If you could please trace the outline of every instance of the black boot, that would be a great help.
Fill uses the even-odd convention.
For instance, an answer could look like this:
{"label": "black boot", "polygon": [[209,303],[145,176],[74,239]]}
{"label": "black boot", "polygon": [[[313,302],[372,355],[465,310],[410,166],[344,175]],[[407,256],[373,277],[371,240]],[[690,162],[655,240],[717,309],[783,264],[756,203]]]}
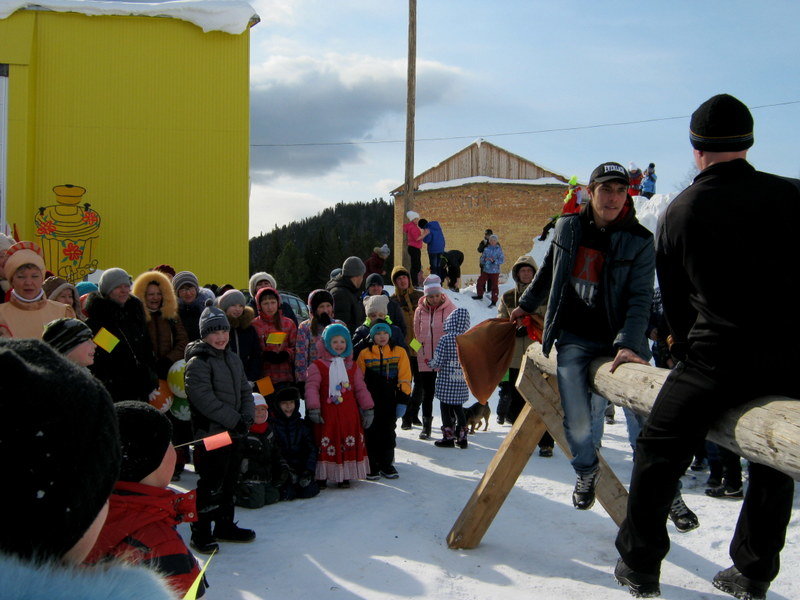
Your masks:
{"label": "black boot", "polygon": [[252,529],[239,528],[235,522],[231,521],[217,522],[214,531],[214,538],[219,541],[225,542],[244,543],[248,543],[254,541],[256,537],[255,533]]}
{"label": "black boot", "polygon": [[614,574],[615,578],[620,585],[628,587],[630,594],[635,597],[640,598],[648,598],[660,596],[659,575],[648,574],[635,571],[626,565],[626,563],[620,558],[617,563]]}
{"label": "black boot", "polygon": [[419,435],[419,439],[427,440],[431,438],[432,417],[423,417],[422,431]]}
{"label": "black boot", "polygon": [[457,445],[462,449],[466,449],[468,446],[467,431],[467,427],[460,427],[458,434]]}
{"label": "black boot", "polygon": [[451,448],[455,447],[456,439],[453,432],[453,428],[443,426],[441,427],[443,438],[434,442],[434,446],[445,448]]}
{"label": "black boot", "polygon": [[770,583],[751,579],[742,574],[734,565],[716,574],[712,581],[713,585],[718,589],[735,597],[744,600],[765,600]]}
{"label": "black boot", "polygon": [[191,524],[191,531],[190,546],[197,552],[203,554],[211,554],[219,549],[219,547],[214,538],[211,532],[211,526],[210,522],[199,522]]}
{"label": "black boot", "polygon": [[676,528],[679,532],[684,533],[691,531],[699,527],[699,520],[697,516],[685,503],[679,491],[674,497],[669,512],[669,517],[673,522]]}

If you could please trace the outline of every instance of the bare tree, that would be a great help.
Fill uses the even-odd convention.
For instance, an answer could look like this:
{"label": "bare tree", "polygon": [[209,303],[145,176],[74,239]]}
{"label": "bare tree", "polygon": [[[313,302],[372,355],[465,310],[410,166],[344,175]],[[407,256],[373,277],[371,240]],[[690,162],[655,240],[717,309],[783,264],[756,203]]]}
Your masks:
{"label": "bare tree", "polygon": [[686,173],[683,180],[678,184],[678,189],[682,191],[684,189],[688,187],[692,184],[694,179],[700,172],[696,165],[692,164],[691,168]]}

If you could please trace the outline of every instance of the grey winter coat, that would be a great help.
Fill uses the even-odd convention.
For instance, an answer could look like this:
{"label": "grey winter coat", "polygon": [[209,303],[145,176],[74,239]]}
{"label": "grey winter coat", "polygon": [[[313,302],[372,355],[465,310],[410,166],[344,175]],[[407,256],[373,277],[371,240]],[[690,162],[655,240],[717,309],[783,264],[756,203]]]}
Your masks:
{"label": "grey winter coat", "polygon": [[[655,251],[653,235],[637,221],[631,204],[629,217],[630,225],[613,230],[610,236],[610,248],[603,270],[603,282],[604,298],[610,329],[615,332],[614,348],[628,348],[644,359],[649,361],[651,354],[645,334],[648,325],[653,294],[655,266]],[[518,306],[531,313],[548,300],[543,336],[543,352],[547,357],[560,332],[560,310],[570,279],[582,232],[582,221],[579,214],[561,215],[556,224],[554,237],[542,265],[520,299]]]}
{"label": "grey winter coat", "polygon": [[254,408],[252,390],[239,357],[228,348],[219,351],[201,340],[189,343],[186,349],[185,388],[191,409],[192,423],[195,439],[235,429],[241,418],[249,427],[254,422]]}

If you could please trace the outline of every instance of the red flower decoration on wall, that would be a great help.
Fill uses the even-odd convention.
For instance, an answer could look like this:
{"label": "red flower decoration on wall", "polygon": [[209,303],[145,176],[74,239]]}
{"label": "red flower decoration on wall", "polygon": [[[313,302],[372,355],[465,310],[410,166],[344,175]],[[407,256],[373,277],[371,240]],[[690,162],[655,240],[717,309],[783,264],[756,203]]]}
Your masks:
{"label": "red flower decoration on wall", "polygon": [[81,258],[83,254],[83,250],[79,246],[72,242],[70,242],[63,250],[63,254],[70,260],[77,261]]}
{"label": "red flower decoration on wall", "polygon": [[83,222],[90,225],[93,225],[97,223],[99,219],[99,217],[95,211],[87,210],[82,217]]}
{"label": "red flower decoration on wall", "polygon": [[54,222],[46,220],[41,222],[41,223],[37,229],[37,235],[41,236],[45,236],[50,235],[56,231],[56,226]]}

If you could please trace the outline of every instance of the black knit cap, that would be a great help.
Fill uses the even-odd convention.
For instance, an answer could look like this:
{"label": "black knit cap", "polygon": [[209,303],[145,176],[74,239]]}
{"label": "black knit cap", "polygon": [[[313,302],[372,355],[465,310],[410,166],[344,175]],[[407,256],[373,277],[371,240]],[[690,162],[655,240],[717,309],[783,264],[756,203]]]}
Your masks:
{"label": "black knit cap", "polygon": [[380,285],[382,288],[384,285],[384,281],[382,276],[378,273],[371,273],[367,278],[365,283],[365,287],[368,288],[373,285]]}
{"label": "black knit cap", "polygon": [[7,484],[3,489],[4,522],[0,530],[0,550],[27,559],[46,560],[59,559],[78,542],[95,519],[108,498],[119,473],[120,452],[117,422],[111,398],[103,386],[85,370],[73,364],[44,342],[32,339],[0,339],[0,469]]}
{"label": "black knit cap", "polygon": [[693,147],[698,150],[717,152],[740,151],[750,148],[754,144],[753,123],[752,115],[746,105],[736,98],[727,94],[720,94],[712,97],[699,106],[692,115],[690,125],[690,140]]}
{"label": "black knit cap", "polygon": [[289,387],[284,387],[275,392],[274,401],[278,404],[281,402],[290,401],[299,402],[300,398],[300,393],[298,389],[292,386],[287,386]]}
{"label": "black knit cap", "polygon": [[310,311],[312,317],[316,315],[317,310],[322,303],[327,302],[333,305],[334,301],[332,294],[328,291],[323,289],[318,289],[310,292],[308,299],[308,304]]}
{"label": "black knit cap", "polygon": [[42,339],[62,354],[67,354],[72,350],[82,343],[91,340],[93,336],[91,329],[81,320],[74,318],[60,318],[46,324]]}
{"label": "black knit cap", "polygon": [[172,425],[167,417],[149,404],[139,401],[123,401],[115,404],[118,421],[122,454],[122,460],[119,479],[126,482],[139,482],[161,465],[170,442],[172,434]]}
{"label": "black knit cap", "polygon": [[231,327],[227,317],[223,311],[213,306],[213,300],[208,299],[205,305],[206,307],[201,314],[199,321],[200,338],[204,338],[209,334],[215,331],[229,331]]}

